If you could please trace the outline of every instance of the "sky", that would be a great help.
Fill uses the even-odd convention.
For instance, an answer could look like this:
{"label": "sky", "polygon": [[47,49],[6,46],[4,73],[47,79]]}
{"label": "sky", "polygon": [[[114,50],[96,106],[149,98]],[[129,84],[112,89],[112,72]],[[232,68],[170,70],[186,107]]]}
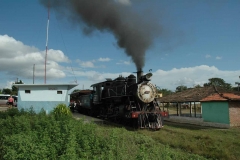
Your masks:
{"label": "sky", "polygon": [[75,83],[79,85],[73,89],[91,89],[91,85],[103,81],[107,78],[115,79],[119,76],[126,77],[140,69],[145,73],[153,72],[152,82],[160,88],[175,91],[176,87],[183,85],[189,87],[206,84],[210,78],[221,78],[236,88],[235,82],[240,82],[240,67],[239,63],[240,57],[240,0],[234,0],[119,0],[67,0],[60,0],[57,4],[56,0],[0,0],[0,89],[11,88],[12,84],[20,80],[27,84],[45,84],[45,57],[47,52],[46,73],[46,84],[62,84]]}

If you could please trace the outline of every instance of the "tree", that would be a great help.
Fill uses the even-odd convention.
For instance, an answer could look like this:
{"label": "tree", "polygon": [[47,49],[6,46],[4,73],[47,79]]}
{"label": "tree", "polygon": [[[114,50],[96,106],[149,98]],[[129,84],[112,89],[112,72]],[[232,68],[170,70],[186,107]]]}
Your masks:
{"label": "tree", "polygon": [[162,96],[166,96],[171,94],[174,93],[170,90],[166,89],[159,89],[161,90],[157,89],[158,93],[162,93]]}
{"label": "tree", "polygon": [[[18,88],[16,86],[12,85],[12,90],[11,94],[14,95],[18,95]],[[21,80],[18,82],[12,83],[15,84],[24,84]]]}
{"label": "tree", "polygon": [[166,96],[171,94],[174,93],[170,90],[166,89],[161,89],[160,87],[156,86],[157,93],[162,93],[162,96]]}
{"label": "tree", "polygon": [[182,85],[177,87],[176,88],[176,92],[180,92],[188,89],[187,86]]}
{"label": "tree", "polygon": [[210,78],[208,83],[204,83],[204,87],[207,86],[213,86],[213,85],[218,87],[222,87],[229,90],[233,88],[232,87],[231,84],[225,82],[223,79],[219,78]]}
{"label": "tree", "polygon": [[198,84],[199,85],[194,86],[194,88],[201,88],[202,86]]}
{"label": "tree", "polygon": [[10,90],[12,89],[6,88],[2,90],[2,93],[5,94],[11,94],[12,91]]}

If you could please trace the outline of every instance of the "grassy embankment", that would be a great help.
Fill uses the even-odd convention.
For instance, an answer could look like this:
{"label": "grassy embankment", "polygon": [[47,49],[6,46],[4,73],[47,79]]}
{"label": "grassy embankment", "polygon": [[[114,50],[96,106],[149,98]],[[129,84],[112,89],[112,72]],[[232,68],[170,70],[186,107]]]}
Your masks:
{"label": "grassy embankment", "polygon": [[[180,124],[168,123],[159,133],[146,131],[144,130],[139,132],[152,138],[156,141],[162,144],[168,145],[172,148],[179,149],[188,153],[194,153],[203,156],[207,158],[218,159],[229,159],[233,160],[236,159],[240,159],[240,128],[222,129],[201,127],[192,125]],[[170,114],[177,114],[176,107],[170,105],[168,109]],[[190,109],[181,109],[182,114],[189,114]],[[197,114],[201,114],[201,108],[196,104]],[[194,107],[192,111],[194,112]]]}
{"label": "grassy embankment", "polygon": [[[4,112],[0,112],[0,159],[5,159],[9,160],[14,159],[23,160],[30,159],[62,159],[75,160],[79,159],[114,160],[146,160],[150,159],[154,160],[167,159],[205,159],[205,158],[195,154],[188,153],[174,149],[168,146],[155,141],[152,137],[146,136],[135,131],[129,131],[123,128],[119,128],[106,126],[99,126],[93,123],[86,123],[82,120],[77,120],[72,117],[72,115],[69,116],[69,111],[65,112],[66,114],[62,115],[58,112],[54,112],[48,115],[43,112],[36,114],[32,111],[19,111],[15,108]],[[159,134],[162,132],[154,132]],[[62,112],[62,107],[60,111]]]}
{"label": "grassy embankment", "polygon": [[240,158],[240,144],[239,140],[240,136],[240,128],[226,129],[207,128],[190,125],[172,124],[165,124],[164,128],[159,131],[141,130],[135,131],[131,131],[124,128],[120,128],[102,125],[98,125],[91,123],[84,123],[83,120],[76,120],[70,116],[64,116],[53,114],[47,115],[43,112],[38,115],[31,111],[18,111],[14,108],[5,112],[0,112],[0,159],[105,159],[117,159],[121,160],[150,159],[156,160],[161,159],[230,159],[232,160]]}
{"label": "grassy embankment", "polygon": [[142,130],[138,132],[142,134],[148,136],[157,142],[161,144],[168,145],[173,148],[183,151],[187,153],[192,153],[196,154],[212,159],[227,159],[236,160],[240,158],[240,128],[223,129],[211,128],[196,126],[192,125],[182,124],[167,123],[159,132],[150,132],[147,130]]}

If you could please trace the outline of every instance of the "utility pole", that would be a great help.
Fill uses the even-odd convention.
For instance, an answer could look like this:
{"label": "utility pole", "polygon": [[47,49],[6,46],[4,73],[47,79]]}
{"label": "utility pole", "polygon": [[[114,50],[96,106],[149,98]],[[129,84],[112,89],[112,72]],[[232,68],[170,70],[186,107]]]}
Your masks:
{"label": "utility pole", "polygon": [[33,84],[34,84],[35,72],[35,63],[33,66]]}

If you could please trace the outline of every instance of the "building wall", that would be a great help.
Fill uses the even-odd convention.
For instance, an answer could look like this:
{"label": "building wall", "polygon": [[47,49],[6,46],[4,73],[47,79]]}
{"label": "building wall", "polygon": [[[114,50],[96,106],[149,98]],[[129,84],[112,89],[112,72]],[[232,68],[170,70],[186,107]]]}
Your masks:
{"label": "building wall", "polygon": [[[23,87],[19,87],[19,93],[22,101],[60,101],[58,100],[62,101],[66,99],[67,94],[68,90],[67,91],[67,86],[36,86],[28,87],[30,86],[25,86]],[[25,93],[25,90],[30,90],[30,93]],[[57,91],[62,91],[62,94],[57,94]]]}
{"label": "building wall", "polygon": [[229,101],[229,108],[230,122],[230,126],[240,126],[240,102],[238,101],[234,101],[236,102],[231,101],[230,103]]}
{"label": "building wall", "polygon": [[229,117],[229,115],[228,102],[202,102],[202,117],[204,122],[213,122],[217,123],[230,124]]}
{"label": "building wall", "polygon": [[[18,108],[21,109],[28,109],[32,107],[34,110],[36,113],[40,112],[42,108],[43,109],[48,113],[54,109],[58,104],[63,103],[67,105],[69,104],[69,97],[68,93],[67,86],[51,86],[45,85],[47,86],[23,86],[19,87],[18,98]],[[29,89],[30,93],[26,93],[25,91]],[[58,93],[60,92],[61,94]]]}

